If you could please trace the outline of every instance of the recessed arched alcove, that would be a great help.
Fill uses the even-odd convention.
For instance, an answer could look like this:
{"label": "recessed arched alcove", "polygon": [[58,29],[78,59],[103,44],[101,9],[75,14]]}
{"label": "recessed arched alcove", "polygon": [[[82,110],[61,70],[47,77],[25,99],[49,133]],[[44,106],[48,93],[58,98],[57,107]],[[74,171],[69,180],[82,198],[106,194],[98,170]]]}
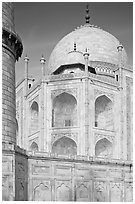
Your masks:
{"label": "recessed arched alcove", "polygon": [[30,110],[31,114],[31,121],[30,132],[33,132],[38,130],[38,122],[39,110],[38,103],[34,101],[31,106]]}
{"label": "recessed arched alcove", "polygon": [[108,140],[105,138],[104,138],[100,140],[96,143],[95,150],[95,156],[100,157],[111,157],[112,155],[112,143]]}
{"label": "recessed arched alcove", "polygon": [[74,140],[73,140],[69,138],[64,136],[64,137],[61,138],[54,142],[53,146],[52,147],[52,152],[60,155],[76,155],[77,153],[77,146]]}
{"label": "recessed arched alcove", "polygon": [[95,104],[95,127],[99,127],[100,128],[109,130],[113,130],[113,104],[112,102],[107,96],[103,95],[101,96],[100,96],[96,99]]}
{"label": "recessed arched alcove", "polygon": [[38,151],[38,146],[36,142],[32,142],[31,147],[30,145],[30,150],[33,151]]}
{"label": "recessed arched alcove", "polygon": [[52,127],[60,127],[58,128],[67,127],[76,126],[77,124],[77,102],[74,96],[65,92],[55,97],[55,99],[53,101],[52,118]]}

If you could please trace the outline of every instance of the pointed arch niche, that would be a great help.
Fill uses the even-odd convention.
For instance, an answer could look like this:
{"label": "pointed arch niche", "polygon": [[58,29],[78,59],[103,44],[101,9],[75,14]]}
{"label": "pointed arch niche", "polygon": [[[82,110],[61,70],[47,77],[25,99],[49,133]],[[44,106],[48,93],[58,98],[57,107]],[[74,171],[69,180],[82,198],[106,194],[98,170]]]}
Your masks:
{"label": "pointed arch niche", "polygon": [[104,138],[100,140],[96,143],[95,150],[95,156],[98,157],[111,157],[112,155],[112,143],[108,140],[105,138]]}
{"label": "pointed arch niche", "polygon": [[34,151],[38,151],[39,147],[38,149],[38,146],[36,142],[32,142],[31,147],[30,145],[30,150],[36,152]]}
{"label": "pointed arch niche", "polygon": [[101,96],[100,96],[96,99],[95,104],[95,127],[97,127],[103,129],[109,130],[113,130],[113,124],[114,126],[113,117],[113,103],[107,96],[103,95]]}
{"label": "pointed arch niche", "polygon": [[77,146],[75,142],[74,140],[73,142],[73,140],[69,138],[64,136],[64,137],[61,138],[54,142],[53,146],[52,147],[52,152],[55,153],[59,155],[76,155],[77,153]]}
{"label": "pointed arch niche", "polygon": [[30,132],[34,132],[38,130],[38,123],[39,109],[38,103],[34,101],[31,106],[30,110],[31,114]]}
{"label": "pointed arch niche", "polygon": [[53,101],[52,118],[52,127],[59,127],[57,128],[67,127],[76,126],[77,124],[77,102],[74,96],[65,92],[55,97]]}

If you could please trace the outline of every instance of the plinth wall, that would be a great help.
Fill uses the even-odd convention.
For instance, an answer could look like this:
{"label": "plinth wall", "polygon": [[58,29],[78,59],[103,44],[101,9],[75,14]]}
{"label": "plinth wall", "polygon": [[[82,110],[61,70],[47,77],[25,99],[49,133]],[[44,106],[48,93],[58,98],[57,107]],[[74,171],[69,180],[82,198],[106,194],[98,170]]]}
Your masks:
{"label": "plinth wall", "polygon": [[49,157],[43,156],[43,154],[37,153],[37,154],[29,156],[28,162],[29,164],[29,172],[28,195],[28,200],[31,201],[77,201],[100,202],[130,202],[133,200],[133,196],[132,171],[132,167],[128,164],[121,162],[117,160],[111,161],[105,161],[101,159],[95,160],[97,159],[88,158],[79,156],[75,159],[71,158],[57,157],[53,156]]}

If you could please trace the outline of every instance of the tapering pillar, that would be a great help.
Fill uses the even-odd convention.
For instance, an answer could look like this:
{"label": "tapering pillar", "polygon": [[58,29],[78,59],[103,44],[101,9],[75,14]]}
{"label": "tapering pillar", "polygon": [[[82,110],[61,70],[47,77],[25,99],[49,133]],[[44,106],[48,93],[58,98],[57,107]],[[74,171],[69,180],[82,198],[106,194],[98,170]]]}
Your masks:
{"label": "tapering pillar", "polygon": [[43,54],[40,60],[42,68],[42,79],[44,77],[46,73],[45,72],[45,63],[46,61],[44,57],[43,58]]}
{"label": "tapering pillar", "polygon": [[88,64],[89,54],[86,48],[84,55],[83,53],[85,64],[85,74],[88,75]]}
{"label": "tapering pillar", "polygon": [[[14,7],[12,2],[2,2],[2,168],[2,201],[12,201],[16,200],[16,195],[20,189],[19,188],[23,183],[23,179],[20,179],[21,175],[27,174],[23,172],[21,174],[19,171],[19,179],[17,179],[17,174],[16,174],[18,166],[16,164],[16,157],[18,156],[18,152],[16,155],[16,128],[17,124],[16,119],[16,107],[15,84],[15,62],[21,57],[23,49],[22,41],[18,35],[15,31],[14,18]],[[19,157],[19,162],[23,161]],[[25,199],[25,195],[22,195],[23,199]],[[26,189],[25,185],[23,189]],[[26,183],[26,179],[25,180]]]}
{"label": "tapering pillar", "polygon": [[89,89],[88,85],[89,81],[88,80],[88,66],[89,54],[87,50],[87,48],[84,54],[83,53],[85,64],[85,151],[86,155],[89,155],[89,92],[88,88]]}
{"label": "tapering pillar", "polygon": [[120,83],[120,87],[121,89],[123,85],[122,82],[122,76],[123,78],[122,73],[122,60],[123,48],[122,44],[119,44],[118,48],[117,46],[118,53],[118,57],[119,63],[118,61],[119,71],[119,79]]}
{"label": "tapering pillar", "polygon": [[28,89],[28,67],[29,57],[28,59],[27,54],[25,58],[24,57],[25,65],[25,97]]}

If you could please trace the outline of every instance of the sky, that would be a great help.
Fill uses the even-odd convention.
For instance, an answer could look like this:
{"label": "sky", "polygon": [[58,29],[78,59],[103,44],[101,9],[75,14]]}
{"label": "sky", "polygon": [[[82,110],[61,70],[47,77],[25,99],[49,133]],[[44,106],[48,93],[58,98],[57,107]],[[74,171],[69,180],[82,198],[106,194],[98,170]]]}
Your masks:
{"label": "sky", "polygon": [[[16,31],[20,36],[22,40],[23,44],[23,52],[22,56],[16,64],[16,82],[23,78],[24,74],[24,57],[27,55],[29,58],[29,76],[32,76],[36,78],[41,78],[41,67],[40,60],[42,53],[46,61],[46,66],[47,66],[50,54],[57,43],[66,35],[71,32],[76,28],[81,25],[85,25],[85,14],[86,2],[14,2],[15,22],[15,27]],[[96,25],[115,36],[123,45],[127,53],[128,57],[128,64],[131,65],[133,64],[133,9],[132,2],[89,2],[90,18],[90,24]]]}

